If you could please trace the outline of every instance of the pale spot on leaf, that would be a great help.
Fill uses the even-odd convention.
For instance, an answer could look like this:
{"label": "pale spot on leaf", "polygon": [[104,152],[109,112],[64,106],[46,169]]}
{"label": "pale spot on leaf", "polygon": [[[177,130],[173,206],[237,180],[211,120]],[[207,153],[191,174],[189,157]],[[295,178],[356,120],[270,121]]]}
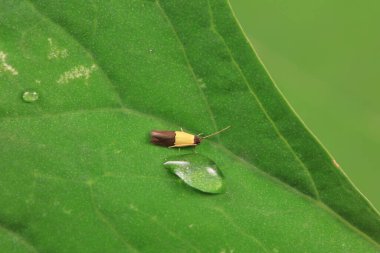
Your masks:
{"label": "pale spot on leaf", "polygon": [[72,211],[72,209],[68,209],[64,208],[62,209],[63,213],[65,213],[67,215],[71,215]]}
{"label": "pale spot on leaf", "polygon": [[207,87],[207,86],[203,80],[204,79],[201,78],[197,79],[197,80],[199,84],[199,87],[202,89],[206,89]]}
{"label": "pale spot on leaf", "polygon": [[89,179],[85,181],[85,184],[89,186],[92,186],[97,182],[93,179]]}
{"label": "pale spot on leaf", "polygon": [[59,48],[53,41],[51,38],[48,38],[49,46],[50,46],[50,50],[48,55],[48,59],[53,59],[64,58],[68,57],[68,50],[63,48]]}
{"label": "pale spot on leaf", "polygon": [[18,75],[18,71],[12,66],[6,62],[7,54],[2,51],[0,51],[0,73],[5,72],[7,72],[11,74],[12,75]]}
{"label": "pale spot on leaf", "polygon": [[114,153],[119,154],[123,151],[121,150],[115,150]]}
{"label": "pale spot on leaf", "polygon": [[333,162],[334,166],[339,169],[340,167],[340,166],[334,158]]}
{"label": "pale spot on leaf", "polygon": [[88,67],[82,65],[76,66],[60,75],[59,80],[58,78],[57,83],[61,84],[65,84],[72,80],[78,79],[82,79],[86,80],[89,79],[93,71],[96,70],[97,67],[94,63],[92,66]]}
{"label": "pale spot on leaf", "polygon": [[129,205],[129,209],[134,211],[138,211],[138,209],[135,205],[131,204]]}

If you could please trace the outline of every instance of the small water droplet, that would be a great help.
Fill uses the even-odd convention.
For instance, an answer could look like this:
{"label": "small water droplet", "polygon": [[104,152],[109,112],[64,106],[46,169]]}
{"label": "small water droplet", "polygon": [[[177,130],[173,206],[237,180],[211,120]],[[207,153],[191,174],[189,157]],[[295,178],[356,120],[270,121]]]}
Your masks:
{"label": "small water droplet", "polygon": [[39,94],[35,91],[25,91],[22,96],[22,99],[26,102],[31,103],[37,101],[39,97]]}
{"label": "small water droplet", "polygon": [[221,193],[225,190],[223,182],[224,182],[224,177],[222,173],[216,165],[215,162],[210,159],[209,158],[199,154],[187,154],[167,158],[164,164],[165,167],[171,172],[176,175],[180,178],[188,185],[203,192],[210,193]]}

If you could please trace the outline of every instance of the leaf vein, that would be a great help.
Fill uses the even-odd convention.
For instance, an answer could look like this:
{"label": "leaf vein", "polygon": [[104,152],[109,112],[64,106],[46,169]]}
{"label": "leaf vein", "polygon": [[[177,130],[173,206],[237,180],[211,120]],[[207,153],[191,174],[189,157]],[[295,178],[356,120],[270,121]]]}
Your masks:
{"label": "leaf vein", "polygon": [[177,233],[173,231],[166,226],[164,225],[160,222],[159,221],[157,216],[154,216],[146,212],[136,208],[137,207],[133,207],[135,208],[131,209],[147,218],[147,220],[148,220],[165,230],[167,231],[170,236],[185,244],[186,244],[196,251],[196,252],[200,253],[203,252],[196,247],[195,247],[192,242],[189,241],[184,239],[178,235],[177,234]]}
{"label": "leaf vein", "polygon": [[236,223],[226,211],[225,213],[225,210],[219,207],[215,207],[211,208],[208,208],[219,213],[237,230],[240,234],[250,239],[261,248],[266,252],[272,252],[272,251],[265,247],[265,246],[258,238],[253,235],[248,233],[245,231],[238,225]]}
{"label": "leaf vein", "polygon": [[14,238],[28,249],[30,250],[30,252],[36,253],[40,252],[31,244],[22,236],[18,233],[7,228],[0,224],[0,230],[2,230],[6,233],[10,235],[10,236]]}
{"label": "leaf vein", "polygon": [[[215,131],[218,131],[217,122],[216,124],[215,116],[212,111],[211,107],[208,101],[206,96],[202,90],[199,84],[197,79],[198,79],[192,66],[187,55],[186,50],[174,26],[171,21],[166,12],[162,7],[160,3],[160,0],[156,0],[155,2],[161,14],[168,24],[174,35],[180,47],[186,62],[187,66],[198,89],[201,97],[204,102],[206,107]],[[218,135],[218,139],[219,141],[219,137]]]}
{"label": "leaf vein", "polygon": [[129,243],[115,227],[115,225],[108,220],[108,219],[97,206],[96,203],[92,185],[88,185],[90,192],[90,197],[91,203],[96,215],[101,222],[109,228],[114,234],[124,245],[127,248],[133,252],[139,252],[139,251]]}

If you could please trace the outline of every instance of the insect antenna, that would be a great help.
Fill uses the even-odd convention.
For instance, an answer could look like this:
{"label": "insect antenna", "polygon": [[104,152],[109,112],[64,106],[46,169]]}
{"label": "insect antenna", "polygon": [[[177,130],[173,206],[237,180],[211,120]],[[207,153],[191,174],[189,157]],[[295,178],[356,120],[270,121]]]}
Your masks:
{"label": "insect antenna", "polygon": [[227,127],[223,129],[211,134],[204,137],[201,138],[204,139],[211,137],[220,133],[230,128],[232,126],[227,126]]}

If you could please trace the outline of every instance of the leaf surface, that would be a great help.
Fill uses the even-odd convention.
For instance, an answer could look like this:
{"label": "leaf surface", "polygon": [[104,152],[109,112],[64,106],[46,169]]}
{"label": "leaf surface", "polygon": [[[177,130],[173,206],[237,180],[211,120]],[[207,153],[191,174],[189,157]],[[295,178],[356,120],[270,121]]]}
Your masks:
{"label": "leaf surface", "polygon": [[[3,1],[0,5],[0,82],[2,90],[0,97],[1,188],[0,203],[1,242],[13,241],[9,252],[82,252],[374,252],[379,250],[380,222],[378,213],[354,187],[334,163],[331,157],[308,131],[283,99],[239,28],[226,1],[153,1],[129,0],[108,2],[100,1],[79,2],[75,1]],[[173,150],[150,145],[148,133],[153,129],[178,130],[182,127],[190,133],[210,133],[229,125],[230,130],[213,139],[205,140],[196,150],[214,160],[226,176],[227,192],[218,196],[206,195],[190,189],[164,170],[162,164],[166,157],[182,153],[192,153],[193,149]],[[22,93],[30,90],[38,92],[40,98],[32,103],[22,102]]]}

